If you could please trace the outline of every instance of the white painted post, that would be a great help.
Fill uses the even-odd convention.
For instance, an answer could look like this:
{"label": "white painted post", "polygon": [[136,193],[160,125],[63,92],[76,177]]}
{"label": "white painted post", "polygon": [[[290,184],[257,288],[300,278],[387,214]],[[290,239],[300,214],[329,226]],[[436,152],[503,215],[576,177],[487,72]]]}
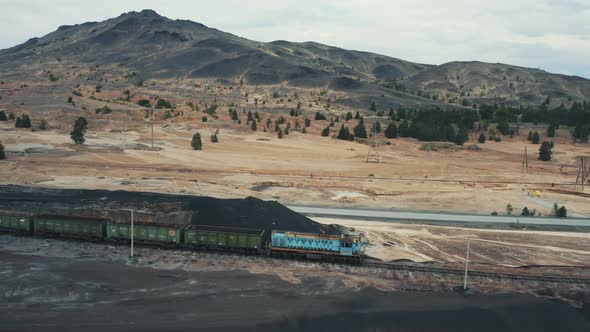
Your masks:
{"label": "white painted post", "polygon": [[467,245],[467,249],[465,265],[464,284],[464,290],[468,289],[467,288],[467,282],[468,270],[470,251],[470,238],[468,238]]}
{"label": "white painted post", "polygon": [[131,213],[131,255],[129,256],[133,257],[134,253],[134,211],[132,208]]}

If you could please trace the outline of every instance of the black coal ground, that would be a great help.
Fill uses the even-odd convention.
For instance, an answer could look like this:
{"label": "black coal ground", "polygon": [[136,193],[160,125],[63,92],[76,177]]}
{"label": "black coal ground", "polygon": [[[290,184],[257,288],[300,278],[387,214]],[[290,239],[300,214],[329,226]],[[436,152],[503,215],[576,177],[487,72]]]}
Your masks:
{"label": "black coal ground", "polygon": [[182,224],[190,223],[204,225],[264,230],[268,233],[272,230],[283,230],[313,233],[340,234],[341,228],[334,225],[323,225],[292,211],[277,202],[265,201],[251,197],[243,199],[219,199],[210,197],[137,192],[71,189],[52,189],[6,185],[1,185],[0,190],[0,209],[19,211],[34,211],[38,213],[62,214],[110,218],[120,222],[128,222],[129,213],[120,210],[132,208],[138,210],[138,219],[147,214],[155,216],[151,221],[167,223]]}
{"label": "black coal ground", "polygon": [[449,293],[400,293],[384,292],[369,288],[354,290],[317,278],[305,278],[301,284],[291,284],[275,276],[250,274],[242,271],[208,272],[190,272],[179,270],[160,270],[130,266],[120,262],[92,261],[34,256],[0,252],[0,330],[5,331],[229,331],[379,331],[410,331],[421,332],[466,331],[539,332],[544,331],[577,332],[590,331],[590,326],[576,310],[564,305],[526,295],[467,296]]}

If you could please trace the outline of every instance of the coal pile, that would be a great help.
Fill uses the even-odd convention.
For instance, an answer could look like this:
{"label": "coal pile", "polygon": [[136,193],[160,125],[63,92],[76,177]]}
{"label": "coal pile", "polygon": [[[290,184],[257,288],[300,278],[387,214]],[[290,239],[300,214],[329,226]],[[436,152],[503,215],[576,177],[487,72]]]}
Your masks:
{"label": "coal pile", "polygon": [[281,230],[311,233],[336,234],[340,233],[339,227],[333,225],[327,226],[313,221],[289,209],[277,202],[264,201],[253,197],[249,197],[245,199],[219,199],[208,197],[199,197],[191,199],[186,208],[192,213],[191,224],[208,225],[228,227],[260,229],[268,231],[275,230]]}
{"label": "coal pile", "polygon": [[56,214],[78,216],[108,218],[118,222],[129,222],[129,213],[120,211],[124,209],[134,209],[142,212],[137,214],[136,219],[145,216],[144,222],[150,222],[176,224],[191,224],[264,230],[268,233],[272,230],[280,230],[327,234],[341,234],[340,227],[335,225],[328,226],[313,221],[289,209],[277,202],[265,201],[251,197],[244,199],[220,199],[209,197],[138,192],[71,189],[51,189],[8,185],[0,187],[0,209],[13,211]]}

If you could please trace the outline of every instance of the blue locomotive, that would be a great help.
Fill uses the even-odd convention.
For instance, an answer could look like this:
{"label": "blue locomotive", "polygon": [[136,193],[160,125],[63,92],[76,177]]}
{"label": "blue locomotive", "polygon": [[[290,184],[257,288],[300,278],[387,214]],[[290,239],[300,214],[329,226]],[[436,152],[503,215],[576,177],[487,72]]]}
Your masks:
{"label": "blue locomotive", "polygon": [[364,255],[364,246],[362,245],[360,235],[356,234],[329,235],[319,234],[311,234],[288,231],[278,231],[274,230],[271,235],[271,240],[268,248],[271,255],[277,257],[301,257],[315,259],[337,261],[345,261],[361,263]]}

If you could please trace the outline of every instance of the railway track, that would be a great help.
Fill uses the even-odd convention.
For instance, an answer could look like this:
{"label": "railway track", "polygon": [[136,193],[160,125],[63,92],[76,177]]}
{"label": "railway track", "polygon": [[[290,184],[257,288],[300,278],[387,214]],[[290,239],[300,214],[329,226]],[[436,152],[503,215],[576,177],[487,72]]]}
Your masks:
{"label": "railway track", "polygon": [[[490,272],[474,270],[470,270],[467,275],[471,277],[489,278],[500,279],[519,280],[526,281],[545,282],[556,283],[577,284],[590,285],[590,279],[559,276],[539,276],[523,274],[496,272]],[[463,269],[456,269],[436,267],[422,266],[404,264],[380,262],[368,260],[364,265],[367,266],[402,271],[423,272],[441,274],[463,276],[465,272]]]}

